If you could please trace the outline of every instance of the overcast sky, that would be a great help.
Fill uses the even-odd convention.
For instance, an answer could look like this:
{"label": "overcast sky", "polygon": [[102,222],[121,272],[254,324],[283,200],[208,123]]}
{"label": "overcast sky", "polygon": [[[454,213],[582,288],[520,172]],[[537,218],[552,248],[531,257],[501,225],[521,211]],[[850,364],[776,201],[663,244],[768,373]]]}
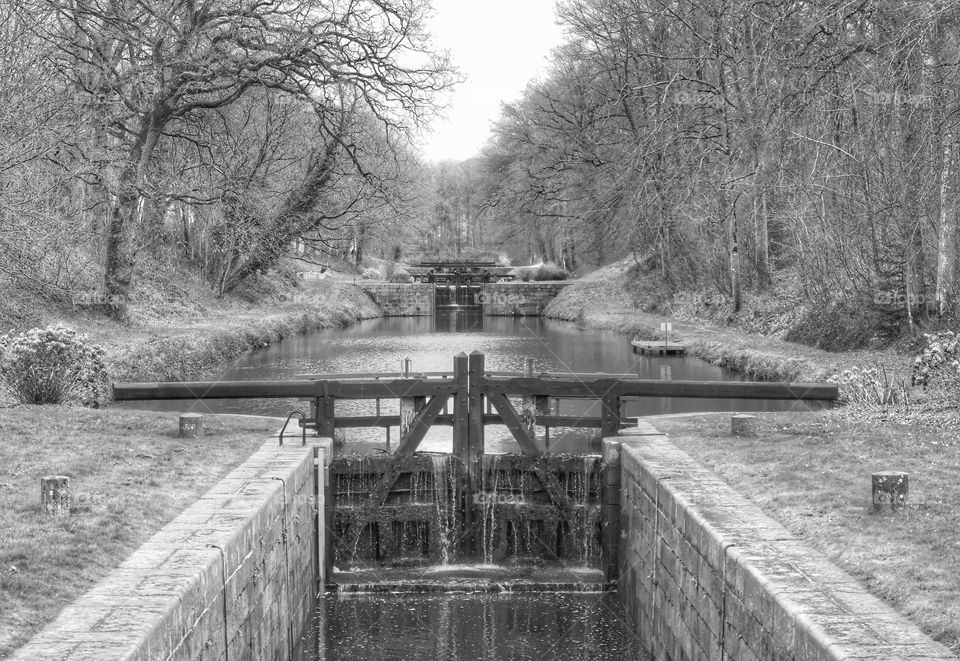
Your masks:
{"label": "overcast sky", "polygon": [[448,119],[433,121],[432,133],[424,136],[423,156],[429,160],[462,160],[477,154],[488,136],[491,123],[498,116],[500,104],[517,99],[528,81],[544,71],[550,50],[560,42],[563,33],[555,23],[554,0],[433,0],[434,14],[432,29],[438,47],[449,50],[453,62],[468,79],[449,95],[449,106],[444,112]]}

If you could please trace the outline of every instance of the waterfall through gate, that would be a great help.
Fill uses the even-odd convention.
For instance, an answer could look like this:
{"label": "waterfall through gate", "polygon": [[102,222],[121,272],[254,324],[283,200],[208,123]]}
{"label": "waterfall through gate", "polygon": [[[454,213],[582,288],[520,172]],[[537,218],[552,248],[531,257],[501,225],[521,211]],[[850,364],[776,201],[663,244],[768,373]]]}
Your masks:
{"label": "waterfall through gate", "polygon": [[593,455],[481,455],[476,461],[476,482],[469,503],[463,486],[469,478],[459,458],[446,454],[425,454],[406,457],[382,456],[339,457],[331,463],[334,487],[334,564],[339,568],[441,565],[466,562],[509,565],[549,564],[600,567],[600,457]]}

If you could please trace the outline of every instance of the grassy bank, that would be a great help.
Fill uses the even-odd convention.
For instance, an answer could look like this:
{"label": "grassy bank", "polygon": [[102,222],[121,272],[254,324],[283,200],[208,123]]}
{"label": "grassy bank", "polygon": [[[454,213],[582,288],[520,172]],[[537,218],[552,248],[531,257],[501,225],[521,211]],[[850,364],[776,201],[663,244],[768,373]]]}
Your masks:
{"label": "grassy bank", "polygon": [[[4,430],[0,453],[0,623],[0,659],[8,655],[154,533],[265,442],[266,434],[277,431],[278,422],[264,419],[221,416],[206,416],[202,440],[178,439],[175,414],[134,411],[24,406],[0,409],[0,429]],[[70,518],[52,520],[39,512],[39,478],[52,473],[71,477],[72,505]]]}
{"label": "grassy bank", "polygon": [[362,290],[350,284],[330,281],[318,283],[276,296],[268,301],[241,306],[208,309],[202,317],[175,318],[162,323],[126,329],[121,342],[115,340],[98,329],[93,333],[94,339],[104,344],[108,351],[108,369],[112,380],[180,380],[217,369],[227,361],[246,353],[278,342],[287,336],[319,329],[343,326],[353,321],[380,316],[379,309]]}
{"label": "grassy bank", "polygon": [[610,330],[645,339],[661,339],[660,322],[672,322],[673,328],[670,338],[687,343],[688,354],[720,366],[730,368],[762,381],[822,381],[850,367],[881,363],[891,367],[900,375],[909,374],[912,358],[889,350],[863,350],[834,353],[768,336],[744,331],[734,326],[719,326],[706,319],[680,320],[669,314],[670,303],[657,304],[651,291],[638,288],[635,276],[631,275],[629,261],[621,261],[587,275],[564,289],[544,310],[543,316],[574,322],[584,328]]}
{"label": "grassy bank", "polygon": [[[960,507],[960,436],[956,432],[925,429],[910,425],[851,421],[839,411],[815,413],[762,414],[759,439],[736,438],[729,435],[729,414],[654,419],[652,424],[669,435],[672,442],[710,468],[791,531],[863,582],[871,591],[911,618],[932,636],[960,655]],[[869,514],[871,472],[900,469],[910,474],[910,505],[895,517]]]}

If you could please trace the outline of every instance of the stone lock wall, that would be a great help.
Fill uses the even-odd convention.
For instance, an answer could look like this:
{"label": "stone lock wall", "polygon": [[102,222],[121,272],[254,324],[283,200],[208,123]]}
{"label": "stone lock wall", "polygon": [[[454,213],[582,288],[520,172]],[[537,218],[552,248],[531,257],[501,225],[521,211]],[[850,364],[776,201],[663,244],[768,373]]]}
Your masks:
{"label": "stone lock wall", "polygon": [[[666,440],[646,423],[638,429],[624,431],[615,439],[605,439],[604,455],[609,474],[619,462],[621,485],[619,503],[608,500],[606,507],[620,510],[618,567],[620,602],[655,659],[804,660],[835,660],[953,659],[948,649],[930,639],[911,622],[862,588],[855,580],[806,545]],[[616,480],[608,474],[607,485]]]}
{"label": "stone lock wall", "polygon": [[429,316],[434,314],[435,304],[435,298],[434,285],[430,283],[364,283],[360,284],[361,288],[367,293],[380,308],[384,316]]}
{"label": "stone lock wall", "polygon": [[[282,447],[274,438],[125,560],[117,569],[60,614],[58,618],[12,656],[17,661],[208,660],[287,660],[310,613],[324,574],[326,540],[323,533],[324,448],[318,448],[320,471],[314,471],[315,449],[296,443]],[[315,512],[321,513],[319,534],[315,527]]]}
{"label": "stone lock wall", "polygon": [[484,284],[481,291],[481,297],[484,315],[491,316],[539,316],[548,303],[559,294],[562,289],[571,283],[565,282],[504,282]]}

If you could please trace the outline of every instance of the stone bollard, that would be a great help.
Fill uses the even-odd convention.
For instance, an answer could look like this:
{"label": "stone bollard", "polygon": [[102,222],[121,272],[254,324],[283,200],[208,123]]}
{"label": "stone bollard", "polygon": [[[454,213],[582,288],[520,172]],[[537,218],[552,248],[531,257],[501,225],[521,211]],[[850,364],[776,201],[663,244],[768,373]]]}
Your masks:
{"label": "stone bollard", "polygon": [[179,416],[179,436],[182,438],[200,438],[203,434],[203,415],[195,413],[187,413]]}
{"label": "stone bollard", "polygon": [[69,516],[70,512],[70,499],[69,488],[70,478],[66,476],[51,475],[41,477],[41,510],[47,515],[52,517]]}
{"label": "stone bollard", "polygon": [[896,511],[903,508],[906,504],[908,493],[909,482],[907,473],[898,471],[880,471],[872,474],[872,512],[876,514]]}
{"label": "stone bollard", "polygon": [[731,417],[731,434],[740,437],[758,437],[758,421],[755,415],[738,414]]}

